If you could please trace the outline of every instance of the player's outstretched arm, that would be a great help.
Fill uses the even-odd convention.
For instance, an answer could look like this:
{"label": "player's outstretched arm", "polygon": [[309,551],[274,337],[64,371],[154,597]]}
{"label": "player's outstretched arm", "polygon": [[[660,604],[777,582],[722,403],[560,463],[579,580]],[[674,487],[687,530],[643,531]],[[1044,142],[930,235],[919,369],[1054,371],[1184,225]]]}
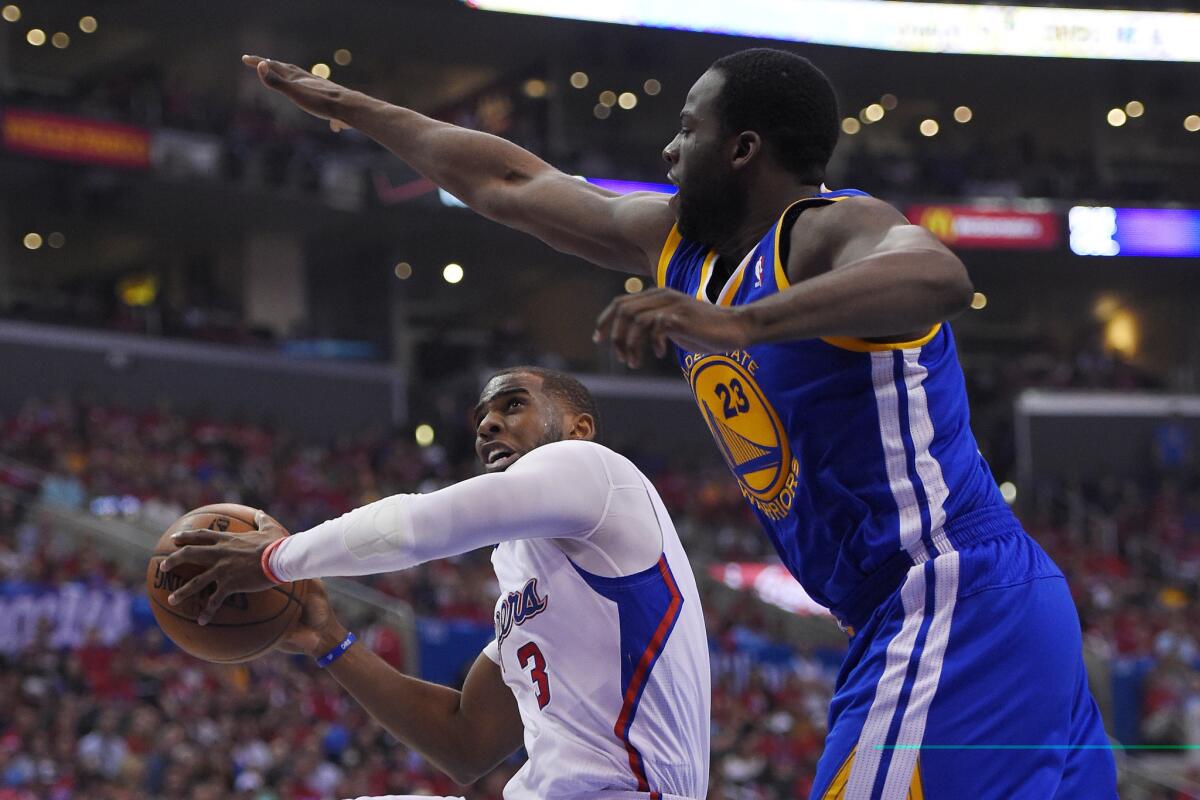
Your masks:
{"label": "player's outstretched arm", "polygon": [[[404,675],[361,644],[353,646],[328,667],[328,671],[376,721],[407,746],[420,753],[459,784],[466,785],[474,782],[519,748],[523,740],[523,727],[515,698],[503,682],[499,666],[482,653],[468,674],[462,692]],[[331,651],[346,638],[347,633],[330,608],[322,585],[316,580],[306,595],[304,612],[299,623],[278,646],[282,651],[303,653],[315,658]]]}
{"label": "player's outstretched arm", "polygon": [[502,138],[445,123],[317,77],[294,65],[247,55],[242,61],[256,70],[261,82],[313,115],[330,120],[332,128],[354,127],[381,144],[417,171],[485,217],[538,238],[554,248],[614,270],[650,274],[674,220],[665,195],[654,193],[616,194],[562,173],[531,153]]}
{"label": "player's outstretched arm", "polygon": [[292,536],[262,511],[255,517],[259,531],[235,535],[213,530],[184,530],[173,536],[177,549],[161,563],[167,573],[187,563],[205,568],[174,591],[168,599],[173,606],[212,587],[198,622],[206,625],[230,593],[262,590],[276,583],[312,578],[382,574],[509,540],[541,538],[578,539],[589,537],[606,513],[611,486],[604,468],[588,442],[560,442],[537,448],[504,472],[482,475],[424,495],[393,495]]}

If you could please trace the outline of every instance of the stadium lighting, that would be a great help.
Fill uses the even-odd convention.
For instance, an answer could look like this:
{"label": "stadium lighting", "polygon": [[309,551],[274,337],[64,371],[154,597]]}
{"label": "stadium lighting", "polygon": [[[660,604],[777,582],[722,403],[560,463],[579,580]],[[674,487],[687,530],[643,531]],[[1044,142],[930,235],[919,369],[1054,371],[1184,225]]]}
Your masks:
{"label": "stadium lighting", "polygon": [[95,17],[89,15],[82,17],[79,21],[79,27],[82,32],[90,34],[95,32],[98,28],[98,23]]}
{"label": "stadium lighting", "polygon": [[940,127],[936,120],[930,119],[925,119],[920,123],[919,128],[920,133],[926,137],[931,137],[936,136],[939,131]]}
{"label": "stadium lighting", "polygon": [[625,281],[624,286],[626,293],[632,294],[640,292],[644,289],[644,282],[638,277],[630,277]]}
{"label": "stadium lighting", "polygon": [[581,89],[586,88],[589,82],[589,77],[585,72],[577,71],[571,74],[569,81],[572,88]]}
{"label": "stadium lighting", "polygon": [[1117,352],[1128,358],[1136,357],[1139,348],[1140,332],[1137,318],[1130,310],[1122,308],[1115,312],[1105,325],[1104,330],[1104,344],[1106,349]]}
{"label": "stadium lighting", "polygon": [[65,235],[58,231],[49,233],[47,239],[47,243],[51,249],[60,249],[65,246]]}
{"label": "stadium lighting", "polygon": [[661,84],[657,79],[651,78],[644,81],[643,88],[644,92],[649,96],[657,96],[661,91]]}
{"label": "stadium lighting", "polygon": [[970,122],[973,117],[973,113],[971,108],[965,105],[961,105],[955,108],[953,115],[957,123],[964,124]]}
{"label": "stadium lighting", "polygon": [[30,45],[37,46],[42,46],[46,41],[46,37],[45,32],[37,28],[33,28],[28,31],[26,35],[26,40]]}
{"label": "stadium lighting", "polygon": [[1132,118],[1136,118],[1140,117],[1144,114],[1145,108],[1144,104],[1140,101],[1136,100],[1130,100],[1125,106],[1124,110],[1128,117]]}
{"label": "stadium lighting", "polygon": [[449,263],[444,267],[442,275],[444,280],[448,283],[452,284],[456,284],[462,281],[465,274],[464,270],[458,263]]}
{"label": "stadium lighting", "polygon": [[313,65],[310,71],[314,76],[325,79],[329,78],[331,74],[331,69],[327,64],[320,62]]}
{"label": "stadium lighting", "polygon": [[482,10],[780,40],[893,51],[1122,60],[1200,62],[1200,14],[1192,12],[1146,11],[957,3],[953,4],[883,0],[740,0],[736,2],[683,3],[670,0],[463,0],[468,6]]}
{"label": "stadium lighting", "polygon": [[60,31],[53,34],[51,41],[52,45],[57,49],[64,49],[68,47],[70,43],[70,38],[68,34]]}
{"label": "stadium lighting", "polygon": [[975,310],[982,310],[987,306],[988,300],[987,296],[981,292],[975,292],[971,302],[970,307]]}
{"label": "stadium lighting", "polygon": [[894,111],[898,105],[898,99],[894,94],[886,93],[880,97],[880,103],[886,111]]}
{"label": "stadium lighting", "polygon": [[1186,117],[1183,124],[1185,129],[1190,132],[1196,132],[1200,131],[1200,115],[1193,114]]}
{"label": "stadium lighting", "polygon": [[601,103],[597,103],[593,109],[593,113],[596,118],[601,120],[606,119],[611,115],[611,108]]}
{"label": "stadium lighting", "polygon": [[412,266],[408,262],[402,261],[396,264],[394,268],[394,275],[400,280],[406,280],[412,276],[413,272]]}
{"label": "stadium lighting", "polygon": [[1126,112],[1119,108],[1114,108],[1109,110],[1106,118],[1109,125],[1113,127],[1121,127],[1126,123],[1127,119]]}
{"label": "stadium lighting", "polygon": [[842,120],[842,131],[848,135],[856,135],[861,129],[861,125],[857,119],[853,117],[848,117]]}
{"label": "stadium lighting", "polygon": [[12,4],[4,6],[0,15],[4,20],[10,23],[14,23],[20,20],[21,16],[21,11],[19,6]]}
{"label": "stadium lighting", "polygon": [[435,432],[433,427],[425,422],[417,426],[414,431],[414,439],[419,446],[425,448],[433,444],[435,440]]}
{"label": "stadium lighting", "polygon": [[352,61],[352,53],[348,49],[342,48],[335,51],[334,56],[334,62],[340,66],[348,66]]}
{"label": "stadium lighting", "polygon": [[868,121],[872,122],[872,123],[880,121],[884,117],[885,111],[884,107],[878,103],[874,103],[869,105],[864,109],[864,113]]}
{"label": "stadium lighting", "polygon": [[1011,505],[1015,502],[1017,495],[1017,487],[1010,481],[1005,481],[999,485],[1000,493],[1007,504]]}
{"label": "stadium lighting", "polygon": [[622,92],[618,98],[618,103],[619,107],[625,110],[630,110],[637,106],[637,96],[631,92]]}
{"label": "stadium lighting", "polygon": [[618,99],[616,93],[610,90],[603,90],[598,97],[598,102],[602,105],[610,108],[615,105]]}
{"label": "stadium lighting", "polygon": [[43,245],[43,239],[41,235],[35,232],[29,232],[23,238],[23,243],[26,248],[30,250],[37,250]]}
{"label": "stadium lighting", "polygon": [[544,80],[536,78],[530,78],[523,85],[523,93],[528,97],[534,99],[544,98],[548,92],[548,85]]}

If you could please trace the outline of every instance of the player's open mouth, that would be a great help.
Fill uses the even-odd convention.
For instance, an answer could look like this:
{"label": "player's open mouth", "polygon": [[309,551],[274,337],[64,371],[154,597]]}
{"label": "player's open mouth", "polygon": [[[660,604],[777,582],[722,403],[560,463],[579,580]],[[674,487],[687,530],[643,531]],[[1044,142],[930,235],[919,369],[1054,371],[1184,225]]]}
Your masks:
{"label": "player's open mouth", "polygon": [[516,459],[517,455],[515,452],[506,448],[498,447],[493,449],[485,455],[485,465],[490,469],[502,468],[506,467]]}

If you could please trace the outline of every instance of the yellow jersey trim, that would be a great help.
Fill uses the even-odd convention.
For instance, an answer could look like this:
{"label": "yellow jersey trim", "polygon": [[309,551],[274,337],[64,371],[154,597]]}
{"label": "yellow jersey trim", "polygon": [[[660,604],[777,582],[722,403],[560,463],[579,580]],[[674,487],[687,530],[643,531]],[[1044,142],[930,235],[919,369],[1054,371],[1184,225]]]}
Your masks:
{"label": "yellow jersey trim", "polygon": [[[846,800],[846,788],[851,772],[857,749],[853,748],[841,766],[820,800]],[[925,800],[920,767],[920,761],[918,757],[905,800]]]}
{"label": "yellow jersey trim", "polygon": [[914,768],[914,772],[910,786],[908,796],[908,800],[925,800],[921,775],[919,756],[917,762]]}
{"label": "yellow jersey trim", "polygon": [[711,279],[717,255],[716,251],[709,251],[702,264],[698,289],[695,295],[696,299],[707,302],[706,292],[708,283]]}
{"label": "yellow jersey trim", "polygon": [[856,748],[853,748],[841,766],[825,792],[822,796],[822,800],[842,800],[845,796],[845,788],[849,778],[856,752]]}
{"label": "yellow jersey trim", "polygon": [[748,253],[728,280],[726,286],[718,296],[716,305],[721,306],[730,306],[739,289],[743,282],[746,271],[752,259],[753,255],[757,247]]}
{"label": "yellow jersey trim", "polygon": [[800,204],[818,200],[822,205],[845,200],[849,196],[833,197],[825,197],[811,196],[813,197],[802,198],[788,205],[780,215],[775,227],[774,256],[774,262],[776,285],[777,290],[781,291],[791,286],[790,281],[787,276],[785,268],[781,261],[779,252],[780,248],[780,236],[783,219],[790,210]]}
{"label": "yellow jersey trim", "polygon": [[682,240],[677,225],[673,225],[671,229],[660,253],[656,276],[657,285],[663,288],[667,283],[667,272],[669,264],[680,244]]}
{"label": "yellow jersey trim", "polygon": [[924,336],[913,340],[897,342],[878,342],[860,338],[850,337],[821,337],[824,342],[841,349],[857,352],[874,352],[907,349],[922,346],[931,340],[940,330],[942,323],[937,323]]}

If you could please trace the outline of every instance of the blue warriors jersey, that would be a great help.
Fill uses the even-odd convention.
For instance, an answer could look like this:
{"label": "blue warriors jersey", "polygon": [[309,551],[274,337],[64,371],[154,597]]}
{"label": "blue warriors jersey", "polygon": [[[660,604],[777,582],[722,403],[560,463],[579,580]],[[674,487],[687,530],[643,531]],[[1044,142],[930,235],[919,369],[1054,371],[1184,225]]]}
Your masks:
{"label": "blue warriors jersey", "polygon": [[[678,350],[678,359],[704,419],[728,465],[786,566],[814,599],[831,609],[846,628],[862,625],[866,615],[900,584],[909,568],[952,548],[949,539],[1000,526],[1016,526],[970,431],[964,381],[949,325],[939,324],[914,341],[883,344],[855,338],[826,338],[754,345],[743,350],[709,355]],[[864,193],[846,189],[801,200],[786,211],[746,257],[715,296],[718,306],[749,304],[789,287],[779,248],[798,212]],[[717,253],[672,231],[659,259],[657,282],[706,301]]]}

